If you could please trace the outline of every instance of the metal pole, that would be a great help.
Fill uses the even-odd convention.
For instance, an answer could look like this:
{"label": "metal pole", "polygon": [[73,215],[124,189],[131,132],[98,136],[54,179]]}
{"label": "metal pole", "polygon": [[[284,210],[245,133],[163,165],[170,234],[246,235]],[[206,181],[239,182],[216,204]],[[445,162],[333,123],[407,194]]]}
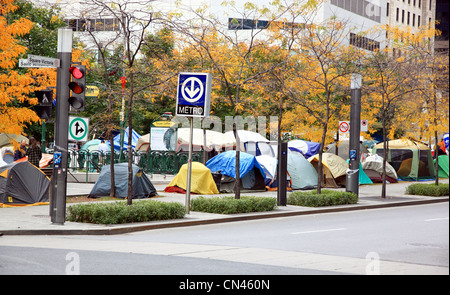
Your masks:
{"label": "metal pole", "polygon": [[190,125],[190,135],[189,144],[188,165],[188,172],[187,176],[186,193],[186,201],[185,199],[186,205],[186,213],[189,214],[190,212],[190,204],[191,184],[192,163],[192,154],[193,148],[192,144],[193,140],[193,117],[189,117]]}
{"label": "metal pole", "polygon": [[350,126],[349,158],[349,169],[346,176],[346,191],[355,193],[355,194],[359,195],[359,175],[360,141],[360,126],[361,122],[360,118],[361,108],[361,88],[362,78],[360,74],[352,74],[351,81],[351,103]]}
{"label": "metal pole", "polygon": [[58,31],[58,37],[57,54],[60,61],[60,66],[57,70],[56,106],[55,127],[55,140],[54,153],[61,153],[61,164],[53,168],[52,187],[51,191],[50,210],[51,222],[55,224],[59,224],[63,225],[65,221],[66,207],[67,174],[68,160],[68,124],[69,103],[68,101],[70,92],[69,88],[70,76],[69,69],[71,65],[72,53],[72,29],[68,28],[60,28]]}
{"label": "metal pole", "polygon": [[286,186],[287,180],[287,163],[288,143],[286,142],[280,142],[278,146],[278,176],[277,174],[278,180],[277,201],[277,205],[280,206],[286,206],[287,204],[287,190]]}

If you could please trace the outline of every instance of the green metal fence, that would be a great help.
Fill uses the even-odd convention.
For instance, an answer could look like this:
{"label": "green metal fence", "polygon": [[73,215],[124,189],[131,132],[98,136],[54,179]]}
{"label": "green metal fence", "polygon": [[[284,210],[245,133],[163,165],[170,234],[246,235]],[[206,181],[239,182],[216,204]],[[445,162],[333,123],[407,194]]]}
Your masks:
{"label": "green metal fence", "polygon": [[[132,152],[132,162],[144,170],[147,174],[177,174],[182,165],[188,163],[188,152],[181,152],[177,153],[173,152],[153,151],[147,152]],[[103,165],[109,165],[111,161],[111,153],[107,152],[106,154],[96,151],[83,151],[69,150],[68,161],[68,168],[72,171],[99,172]],[[114,153],[114,163],[124,162],[128,162],[128,154],[125,152],[121,162],[119,153]],[[202,161],[202,151],[193,153],[192,157],[193,161]]]}

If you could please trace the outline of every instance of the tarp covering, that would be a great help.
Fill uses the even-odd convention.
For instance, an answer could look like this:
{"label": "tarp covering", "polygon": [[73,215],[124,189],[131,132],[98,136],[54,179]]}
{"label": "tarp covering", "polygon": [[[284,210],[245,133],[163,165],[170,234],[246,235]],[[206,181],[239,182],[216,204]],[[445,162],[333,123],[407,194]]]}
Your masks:
{"label": "tarp covering", "polygon": [[[157,191],[145,173],[137,166],[133,164],[132,169],[133,176],[132,181],[132,198],[148,198],[157,195]],[[114,165],[115,197],[120,198],[126,198],[128,194],[128,163],[120,163]],[[110,165],[104,165],[95,184],[88,197],[101,197],[110,195],[111,185],[111,172]]]}
{"label": "tarp covering", "polygon": [[0,207],[28,206],[33,205],[48,204],[49,198],[49,193],[50,179],[38,168],[26,161],[9,164],[0,168]]}
{"label": "tarp covering", "polygon": [[[398,140],[392,140],[388,142],[388,161],[396,171],[398,178],[406,180],[433,179],[435,178],[435,174],[433,164],[433,160],[430,148],[426,145],[419,142],[412,141],[410,140],[400,139]],[[384,157],[384,150],[383,143],[379,143],[373,147],[372,153]]]}
{"label": "tarp covering", "polygon": [[[373,184],[373,182],[369,176],[367,175],[363,169],[361,162],[360,161],[358,170],[359,169],[358,173],[359,179],[359,184]],[[349,163],[349,160],[347,160],[347,163]]]}
{"label": "tarp covering", "polygon": [[[439,164],[438,173],[438,177],[441,178],[449,178],[449,156],[445,155],[442,155],[438,157],[438,166]],[[436,162],[436,160],[434,160],[434,165]]]}
{"label": "tarp covering", "polygon": [[[241,184],[241,189],[258,190],[265,190],[265,172],[257,160],[255,156],[240,151],[240,163],[239,167]],[[205,165],[213,172],[219,172],[223,175],[220,190],[222,192],[233,192],[235,184],[236,151],[228,151],[219,154],[208,161]]]}
{"label": "tarp covering", "polygon": [[[220,171],[224,175],[226,175],[235,178],[236,176],[236,151],[228,151],[221,153],[209,160],[206,165],[212,172],[216,172]],[[248,154],[244,152],[240,152],[240,162],[239,169],[241,178],[255,168],[258,169],[264,177],[265,173],[263,169],[257,160],[255,156]]]}
{"label": "tarp covering", "polygon": [[[132,142],[131,144],[133,149],[135,149],[137,143],[140,137],[141,137],[136,131],[132,130]],[[123,151],[124,150],[125,152],[128,148],[128,141],[129,131],[129,127],[127,127],[124,133]],[[114,137],[114,150],[119,151],[120,149],[120,134],[119,134]],[[104,142],[108,145],[110,145],[110,142],[108,141],[106,142]]]}
{"label": "tarp covering", "polygon": [[289,174],[291,178],[292,185],[292,189],[309,189],[316,188],[318,183],[318,175],[316,170],[312,164],[300,153],[295,151],[288,151],[287,169]]}
{"label": "tarp covering", "polygon": [[[209,169],[201,163],[197,162],[192,162],[191,185],[191,192],[198,194],[218,194],[219,192],[215,183],[212,175],[210,169]],[[180,169],[178,173],[165,189],[166,192],[179,192],[181,191],[173,188],[180,188],[185,192],[187,188],[187,179],[188,165],[184,164]]]}
{"label": "tarp covering", "polygon": [[320,143],[311,142],[302,140],[293,140],[288,142],[288,148],[293,151],[296,151],[302,153],[305,157],[307,159],[312,156],[318,154],[320,149]]}

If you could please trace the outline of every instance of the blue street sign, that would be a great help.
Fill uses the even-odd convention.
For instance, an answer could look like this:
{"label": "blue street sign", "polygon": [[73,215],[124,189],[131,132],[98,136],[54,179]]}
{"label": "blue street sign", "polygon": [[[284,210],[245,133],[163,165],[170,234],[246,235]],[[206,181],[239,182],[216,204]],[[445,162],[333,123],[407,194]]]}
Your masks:
{"label": "blue street sign", "polygon": [[211,74],[207,73],[180,73],[178,80],[177,102],[176,107],[176,115],[196,117],[209,117],[211,93]]}

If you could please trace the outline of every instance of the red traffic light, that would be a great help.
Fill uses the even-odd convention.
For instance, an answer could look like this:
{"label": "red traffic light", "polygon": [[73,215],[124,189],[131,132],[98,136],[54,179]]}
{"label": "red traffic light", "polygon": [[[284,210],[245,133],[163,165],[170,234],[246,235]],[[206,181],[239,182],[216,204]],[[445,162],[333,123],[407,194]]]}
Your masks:
{"label": "red traffic light", "polygon": [[69,72],[71,73],[74,78],[79,79],[83,78],[85,74],[83,69],[80,67],[74,66],[69,68]]}
{"label": "red traffic light", "polygon": [[72,92],[76,94],[80,94],[84,91],[83,86],[76,82],[70,82],[69,85],[70,90],[72,90]]}

